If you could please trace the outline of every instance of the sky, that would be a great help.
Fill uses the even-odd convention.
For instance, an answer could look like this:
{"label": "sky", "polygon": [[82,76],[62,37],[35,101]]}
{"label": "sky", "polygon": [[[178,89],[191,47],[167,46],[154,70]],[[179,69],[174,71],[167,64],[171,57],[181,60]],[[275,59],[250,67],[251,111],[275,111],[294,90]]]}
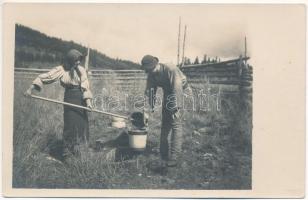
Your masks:
{"label": "sky", "polygon": [[185,49],[185,56],[193,60],[198,56],[201,60],[205,54],[211,57],[217,56],[223,59],[237,57],[241,54],[244,54],[244,38],[246,34],[247,22],[247,13],[244,6],[205,5],[195,4],[155,4],[81,4],[54,4],[46,6],[38,5],[24,4],[17,7],[16,22],[52,36],[66,40],[70,40],[97,50],[111,57],[129,60],[139,63],[143,55],[150,54],[157,56],[162,62],[171,63],[177,63],[178,34],[179,30],[179,19],[181,16],[181,38],[180,59],[182,56],[182,49],[184,33],[184,26],[187,26]]}

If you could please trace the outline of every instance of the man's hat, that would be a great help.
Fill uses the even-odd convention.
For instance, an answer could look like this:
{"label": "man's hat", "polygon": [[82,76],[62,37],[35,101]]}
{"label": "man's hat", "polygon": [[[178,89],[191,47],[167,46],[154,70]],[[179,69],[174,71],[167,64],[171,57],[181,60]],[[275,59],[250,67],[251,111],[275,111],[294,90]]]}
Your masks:
{"label": "man's hat", "polygon": [[142,58],[141,63],[143,67],[154,67],[158,64],[159,60],[158,58],[151,55],[146,55]]}

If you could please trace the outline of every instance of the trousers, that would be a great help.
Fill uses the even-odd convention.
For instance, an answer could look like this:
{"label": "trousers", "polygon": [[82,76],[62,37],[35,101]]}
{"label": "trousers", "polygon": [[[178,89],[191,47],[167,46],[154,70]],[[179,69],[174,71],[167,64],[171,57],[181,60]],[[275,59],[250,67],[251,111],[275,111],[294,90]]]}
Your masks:
{"label": "trousers", "polygon": [[[177,161],[180,158],[182,150],[183,136],[183,131],[182,116],[178,114],[179,115],[175,115],[163,106],[162,115],[162,124],[161,128],[160,145],[160,153],[162,160],[168,161],[169,160]],[[168,139],[171,132],[170,143],[170,145]]]}

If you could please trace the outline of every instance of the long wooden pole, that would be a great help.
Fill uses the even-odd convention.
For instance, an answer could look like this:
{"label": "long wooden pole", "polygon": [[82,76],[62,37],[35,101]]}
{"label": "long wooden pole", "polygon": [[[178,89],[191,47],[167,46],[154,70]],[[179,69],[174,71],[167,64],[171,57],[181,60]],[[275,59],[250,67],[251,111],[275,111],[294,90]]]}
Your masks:
{"label": "long wooden pole", "polygon": [[185,62],[184,58],[185,54],[185,47],[186,33],[187,26],[185,24],[184,35],[183,43],[182,58],[182,66],[184,66],[184,62]]}
{"label": "long wooden pole", "polygon": [[85,61],[85,67],[87,74],[89,71],[89,58],[90,54],[89,56],[90,52],[90,49],[88,45],[87,51],[87,55]]}
{"label": "long wooden pole", "polygon": [[[247,56],[247,46],[246,35],[245,38],[245,42],[244,43],[245,47],[244,45],[245,50],[244,55],[245,59]],[[247,64],[247,60],[243,61],[246,63],[244,64]]]}
{"label": "long wooden pole", "polygon": [[92,109],[82,106],[74,104],[69,103],[56,100],[47,98],[34,95],[31,95],[32,98],[38,99],[46,101],[55,103],[69,106],[82,109],[92,112],[94,112],[107,115],[116,117],[125,119],[129,120],[130,119],[129,117],[116,114],[108,112],[101,111],[96,109]]}
{"label": "long wooden pole", "polygon": [[181,28],[181,16],[179,19],[179,25],[178,40],[178,44],[177,59],[177,66],[179,66],[180,58],[180,42]]}

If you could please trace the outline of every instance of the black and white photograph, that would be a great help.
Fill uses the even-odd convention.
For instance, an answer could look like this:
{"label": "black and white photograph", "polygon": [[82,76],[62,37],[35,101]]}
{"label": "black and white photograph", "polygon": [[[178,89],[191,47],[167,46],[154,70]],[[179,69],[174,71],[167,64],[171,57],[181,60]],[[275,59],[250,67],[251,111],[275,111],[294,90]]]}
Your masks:
{"label": "black and white photograph", "polygon": [[[253,139],[267,129],[255,125],[254,117],[260,117],[261,102],[255,110],[255,70],[266,68],[259,59],[278,55],[269,48],[286,39],[282,36],[256,32],[271,27],[269,33],[281,32],[299,18],[284,18],[286,11],[304,13],[301,6],[276,6],[212,4],[133,4],[21,3],[11,5],[15,13],[11,24],[13,49],[12,74],[12,136],[11,189],[85,189],[157,190],[202,191],[252,191],[254,187],[254,145],[259,146]],[[263,47],[262,54],[254,50],[265,41],[261,39],[273,41]],[[296,25],[293,32],[303,38],[306,32],[296,32]],[[263,83],[270,88],[265,75]],[[288,62],[293,63],[292,51]],[[263,111],[274,102],[269,101]],[[299,44],[295,38],[293,45]],[[280,23],[275,23],[281,17]]]}

